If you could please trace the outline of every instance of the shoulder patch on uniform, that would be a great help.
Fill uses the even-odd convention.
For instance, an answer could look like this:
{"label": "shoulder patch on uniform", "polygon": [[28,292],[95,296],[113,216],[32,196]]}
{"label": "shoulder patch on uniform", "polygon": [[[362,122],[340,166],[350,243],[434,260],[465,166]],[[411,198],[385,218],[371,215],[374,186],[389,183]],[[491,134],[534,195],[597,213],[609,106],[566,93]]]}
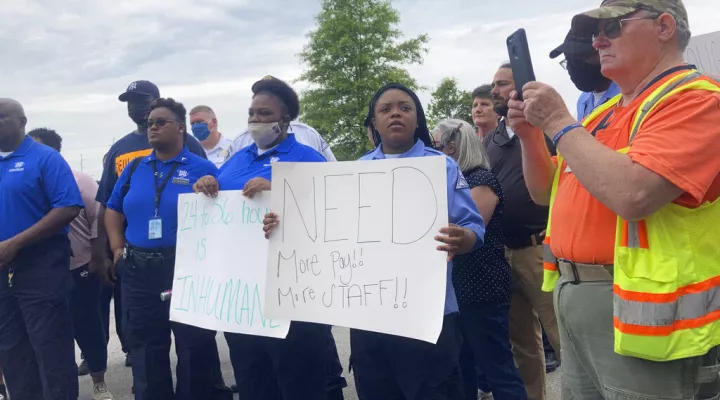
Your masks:
{"label": "shoulder patch on uniform", "polygon": [[456,186],[456,190],[469,188],[469,185],[467,181],[461,171],[458,168],[457,173],[458,173]]}

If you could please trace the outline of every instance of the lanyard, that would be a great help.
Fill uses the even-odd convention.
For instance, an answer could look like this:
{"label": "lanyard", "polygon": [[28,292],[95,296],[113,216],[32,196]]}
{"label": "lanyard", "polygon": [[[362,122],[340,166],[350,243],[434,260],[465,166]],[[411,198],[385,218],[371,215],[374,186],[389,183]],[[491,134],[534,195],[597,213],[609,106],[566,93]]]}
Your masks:
{"label": "lanyard", "polygon": [[179,162],[173,162],[173,166],[170,171],[164,179],[159,187],[158,186],[156,177],[157,173],[156,170],[156,166],[157,160],[153,160],[152,164],[153,176],[153,181],[155,189],[154,206],[155,204],[155,218],[157,218],[158,214],[161,197],[163,191],[174,173],[179,166]]}
{"label": "lanyard", "polygon": [[[677,66],[665,71],[657,76],[643,88],[636,98],[639,97],[648,89],[661,80],[669,75],[679,71],[696,69],[695,65],[687,64],[683,65]],[[591,132],[592,136],[596,136],[596,133],[600,130],[606,129],[609,125],[608,121],[613,114],[614,113],[614,109],[607,114],[596,128]]]}

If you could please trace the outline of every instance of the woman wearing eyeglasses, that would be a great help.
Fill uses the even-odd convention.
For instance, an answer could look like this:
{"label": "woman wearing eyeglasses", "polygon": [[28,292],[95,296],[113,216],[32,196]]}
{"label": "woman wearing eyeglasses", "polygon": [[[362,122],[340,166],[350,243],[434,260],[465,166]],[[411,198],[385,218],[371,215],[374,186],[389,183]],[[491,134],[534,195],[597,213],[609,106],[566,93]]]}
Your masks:
{"label": "woman wearing eyeglasses", "polygon": [[[151,104],[148,119],[148,139],[153,151],[149,156],[136,158],[123,171],[107,204],[105,222],[115,263],[119,265],[118,272],[122,278],[123,331],[133,360],[132,366],[135,400],[186,399],[210,399],[213,383],[213,361],[216,332],[169,321],[169,303],[161,300],[161,293],[172,288],[175,259],[178,196],[183,193],[192,193],[192,186],[200,177],[217,174],[217,169],[213,163],[190,152],[185,145],[186,129],[186,111],[183,105],[171,99],[159,98]],[[177,386],[174,394],[169,355],[171,343],[171,329],[174,335],[177,358]]]}
{"label": "woman wearing eyeglasses", "polygon": [[465,399],[477,399],[477,366],[481,370],[495,399],[500,400],[519,400],[528,398],[523,383],[514,364],[509,338],[509,314],[511,294],[511,273],[510,266],[505,258],[501,220],[503,216],[504,200],[503,192],[499,182],[489,170],[489,161],[481,141],[467,122],[455,119],[441,121],[433,132],[433,141],[437,149],[456,160],[469,186],[471,195],[486,225],[484,246],[467,254],[458,255],[454,258],[453,281],[460,312],[458,320],[464,339],[460,359],[464,383]]}

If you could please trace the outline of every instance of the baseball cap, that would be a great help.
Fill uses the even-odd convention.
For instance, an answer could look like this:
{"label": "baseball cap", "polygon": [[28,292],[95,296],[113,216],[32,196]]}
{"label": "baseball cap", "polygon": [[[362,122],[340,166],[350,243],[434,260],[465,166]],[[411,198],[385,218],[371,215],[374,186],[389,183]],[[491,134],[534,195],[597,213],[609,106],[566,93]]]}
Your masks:
{"label": "baseball cap", "polygon": [[148,96],[156,99],[160,97],[159,90],[157,86],[151,82],[144,80],[139,80],[131,83],[127,88],[125,92],[121,94],[118,98],[122,103],[128,101],[131,96],[135,95]]}
{"label": "baseball cap", "polygon": [[553,59],[557,58],[560,54],[565,54],[566,58],[586,59],[592,56],[596,52],[592,45],[592,36],[579,36],[574,34],[572,29],[567,35],[563,43],[549,53],[550,58]]}
{"label": "baseball cap", "polygon": [[663,13],[669,13],[681,24],[687,25],[688,18],[686,9],[682,0],[604,0],[598,8],[576,15],[573,19],[573,31],[579,30],[596,29],[598,20],[613,19],[627,15],[641,9]]}

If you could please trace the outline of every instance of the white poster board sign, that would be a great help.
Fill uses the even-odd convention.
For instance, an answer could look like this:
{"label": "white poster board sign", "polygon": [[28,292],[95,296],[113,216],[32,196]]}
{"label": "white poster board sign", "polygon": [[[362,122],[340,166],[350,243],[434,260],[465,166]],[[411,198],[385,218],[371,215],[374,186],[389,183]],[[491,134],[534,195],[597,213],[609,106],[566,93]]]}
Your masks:
{"label": "white poster board sign", "polygon": [[215,199],[199,194],[181,194],[178,201],[178,231],[174,281],[170,316],[170,320],[213,330],[282,338],[286,337],[290,322],[268,317],[265,311],[265,271],[267,263],[268,243],[263,234],[262,221],[270,205],[270,193],[263,192],[249,199],[242,195],[242,191],[221,191]]}
{"label": "white poster board sign", "polygon": [[684,55],[685,60],[691,64],[696,65],[699,71],[710,75],[720,76],[720,31],[692,37]]}
{"label": "white poster board sign", "polygon": [[280,215],[280,223],[271,236],[267,273],[266,312],[274,318],[322,323],[398,335],[436,343],[442,328],[447,270],[446,253],[437,251],[438,242],[434,239],[440,229],[448,225],[446,157],[424,157],[384,160],[331,163],[273,163],[272,210]]}

